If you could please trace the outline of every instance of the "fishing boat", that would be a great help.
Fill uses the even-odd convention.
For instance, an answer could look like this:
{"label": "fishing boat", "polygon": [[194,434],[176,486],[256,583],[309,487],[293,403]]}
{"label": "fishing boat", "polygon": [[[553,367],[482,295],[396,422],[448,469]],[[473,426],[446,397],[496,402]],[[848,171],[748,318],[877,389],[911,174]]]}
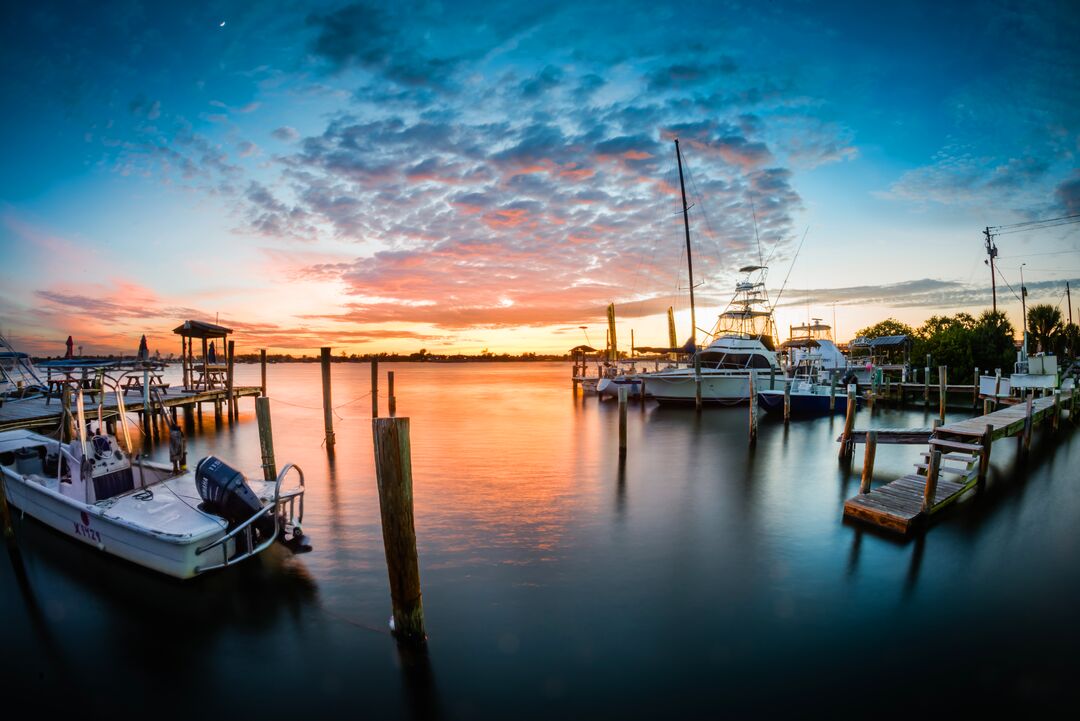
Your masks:
{"label": "fishing boat", "polygon": [[27,353],[16,351],[4,337],[0,335],[0,401],[36,397],[45,393],[47,386],[40,373]]}
{"label": "fishing boat", "polygon": [[[82,390],[77,392],[78,432],[74,440],[65,443],[27,430],[0,431],[0,488],[10,505],[65,535],[114,556],[179,579],[187,579],[252,558],[279,540],[296,552],[310,550],[302,531],[304,480],[302,471],[296,465],[286,465],[274,480],[248,479],[217,457],[209,456],[200,460],[193,471],[184,470],[181,462],[171,466],[142,459],[121,448],[117,438],[104,432],[99,405],[97,433],[90,434],[86,423]],[[122,392],[115,388],[125,449],[132,449],[124,411]],[[283,481],[295,472],[297,484],[284,490]]]}
{"label": "fishing boat", "polygon": [[[846,411],[846,402],[836,402],[833,385],[816,382],[827,371],[822,370],[820,357],[807,357],[794,370],[794,377],[783,381],[790,384],[789,399],[791,417],[819,417]],[[759,407],[766,412],[783,414],[786,394],[782,383],[779,388],[764,388],[756,392]],[[861,403],[861,399],[857,399],[857,403]]]}
{"label": "fishing boat", "polygon": [[818,381],[830,374],[845,370],[848,365],[848,359],[833,340],[830,325],[823,323],[821,318],[812,318],[810,322],[797,326],[789,326],[789,339],[780,345],[780,350],[787,355],[787,366],[792,370],[804,365],[811,366],[818,371]]}

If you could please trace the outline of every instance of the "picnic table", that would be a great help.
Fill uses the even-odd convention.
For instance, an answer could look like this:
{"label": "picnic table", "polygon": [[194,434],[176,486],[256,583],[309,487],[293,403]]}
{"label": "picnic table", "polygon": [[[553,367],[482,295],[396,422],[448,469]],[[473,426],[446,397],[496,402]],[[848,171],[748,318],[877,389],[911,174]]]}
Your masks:
{"label": "picnic table", "polygon": [[[125,394],[129,391],[135,391],[140,393],[144,390],[142,383],[143,379],[142,375],[132,374],[126,376],[123,381],[122,388]],[[164,382],[161,372],[151,371],[148,373],[150,389],[159,391],[164,394],[167,394],[170,384]]]}
{"label": "picnic table", "polygon": [[223,365],[209,365],[205,367],[205,371],[197,366],[194,370],[193,386],[195,390],[204,389],[204,390],[223,389],[227,388],[227,366]]}

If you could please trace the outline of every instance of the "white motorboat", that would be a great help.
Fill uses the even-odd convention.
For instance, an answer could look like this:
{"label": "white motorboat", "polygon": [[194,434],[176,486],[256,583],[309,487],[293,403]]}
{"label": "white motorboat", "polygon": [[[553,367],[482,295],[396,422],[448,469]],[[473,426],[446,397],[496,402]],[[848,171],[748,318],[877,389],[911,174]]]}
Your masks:
{"label": "white motorboat", "polygon": [[5,399],[12,400],[39,396],[46,392],[47,386],[29,355],[15,350],[4,337],[0,335],[0,403]]}
{"label": "white motorboat", "polygon": [[781,345],[781,350],[788,355],[788,368],[794,369],[806,366],[812,366],[819,371],[816,381],[820,382],[833,374],[845,370],[848,365],[848,359],[835,343],[831,333],[831,326],[822,322],[821,318],[813,318],[812,322],[797,326],[789,326],[789,339]]}
{"label": "white motorboat", "polygon": [[[212,455],[199,461],[194,471],[177,471],[171,466],[131,457],[112,436],[100,433],[88,437],[79,393],[79,437],[67,444],[27,430],[0,431],[0,478],[9,505],[66,535],[109,554],[183,580],[257,556],[277,540],[297,550],[307,550],[300,526],[303,514],[304,478],[298,466],[286,465],[274,481],[249,480]],[[298,485],[284,491],[281,484],[295,470]],[[127,448],[132,448],[122,409],[120,417]]]}

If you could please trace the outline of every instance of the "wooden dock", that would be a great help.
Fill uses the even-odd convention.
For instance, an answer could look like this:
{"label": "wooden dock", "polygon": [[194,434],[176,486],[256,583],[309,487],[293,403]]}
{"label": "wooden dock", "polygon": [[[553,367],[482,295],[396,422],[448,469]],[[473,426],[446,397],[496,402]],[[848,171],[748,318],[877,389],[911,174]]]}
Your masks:
{"label": "wooden dock", "polygon": [[[1032,428],[1051,419],[1056,430],[1064,410],[1068,410],[1070,422],[1075,423],[1075,391],[1068,390],[1049,397],[1029,398],[1026,402],[1006,407],[989,414],[940,426],[933,430],[928,440],[929,449],[915,466],[915,472],[873,489],[865,469],[863,483],[859,494],[844,503],[844,516],[862,521],[905,535],[985,480],[989,465],[992,443],[1003,438],[1019,436],[1023,451],[1030,446]],[[879,435],[871,445],[886,441]],[[868,451],[868,456],[872,464],[872,452]]]}
{"label": "wooden dock", "polygon": [[[54,397],[47,403],[44,397],[6,402],[0,407],[0,431],[19,429],[49,430],[60,426],[62,409],[60,400]],[[230,390],[190,391],[171,387],[167,393],[160,395],[160,403],[167,409],[185,408],[190,409],[198,408],[200,403],[210,403],[217,409],[229,404]],[[125,410],[130,413],[141,413],[145,410],[143,395],[139,393],[127,393],[124,398]],[[115,393],[106,391],[103,407],[103,420],[111,420],[119,414]],[[261,388],[257,386],[239,386],[232,389],[232,397],[234,401],[242,397],[261,395]],[[86,416],[96,418],[97,408],[97,391],[86,391]],[[157,395],[151,404],[158,411]]]}

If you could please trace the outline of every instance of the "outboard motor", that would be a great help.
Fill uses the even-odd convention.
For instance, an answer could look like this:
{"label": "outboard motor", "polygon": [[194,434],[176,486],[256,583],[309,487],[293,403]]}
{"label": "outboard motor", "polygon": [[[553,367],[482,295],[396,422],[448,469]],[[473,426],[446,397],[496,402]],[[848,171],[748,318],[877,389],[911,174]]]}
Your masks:
{"label": "outboard motor", "polygon": [[[247,484],[243,475],[214,456],[206,456],[196,465],[195,478],[198,491],[205,504],[207,510],[226,519],[233,526],[241,524],[263,508],[259,499]],[[253,524],[263,539],[269,538],[274,532],[274,518],[270,515],[264,515]]]}

